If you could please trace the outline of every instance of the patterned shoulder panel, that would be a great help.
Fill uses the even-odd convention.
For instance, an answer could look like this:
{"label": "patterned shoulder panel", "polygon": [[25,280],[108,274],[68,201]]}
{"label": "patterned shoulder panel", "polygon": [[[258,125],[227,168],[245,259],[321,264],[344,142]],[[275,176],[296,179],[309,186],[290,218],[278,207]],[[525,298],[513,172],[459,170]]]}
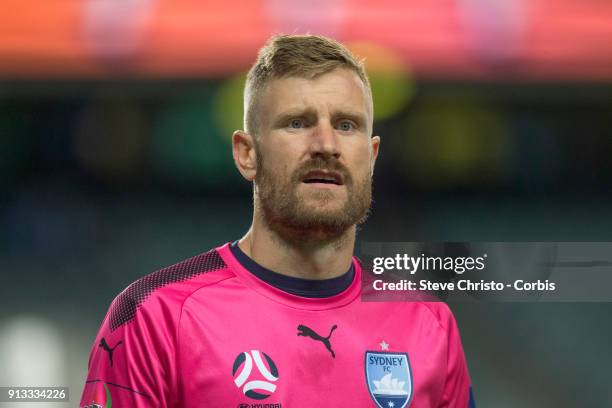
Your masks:
{"label": "patterned shoulder panel", "polygon": [[215,249],[162,269],[141,278],[134,282],[118,295],[111,307],[110,314],[110,326],[111,332],[115,330],[133,319],[138,308],[153,292],[171,283],[182,282],[190,279],[201,274],[225,268],[226,264]]}

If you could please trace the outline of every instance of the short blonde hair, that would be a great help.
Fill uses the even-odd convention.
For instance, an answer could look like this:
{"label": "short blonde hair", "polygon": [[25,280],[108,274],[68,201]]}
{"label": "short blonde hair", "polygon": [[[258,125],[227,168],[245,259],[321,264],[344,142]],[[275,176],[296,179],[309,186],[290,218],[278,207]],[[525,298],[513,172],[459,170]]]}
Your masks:
{"label": "short blonde hair", "polygon": [[244,125],[246,132],[255,135],[259,125],[257,121],[259,97],[261,91],[270,80],[293,76],[298,77],[312,79],[338,68],[345,68],[354,71],[359,77],[364,85],[371,104],[372,95],[369,81],[363,65],[363,61],[356,58],[345,46],[334,40],[322,36],[312,35],[279,35],[273,37],[260,49],[256,62],[248,72],[244,92]]}

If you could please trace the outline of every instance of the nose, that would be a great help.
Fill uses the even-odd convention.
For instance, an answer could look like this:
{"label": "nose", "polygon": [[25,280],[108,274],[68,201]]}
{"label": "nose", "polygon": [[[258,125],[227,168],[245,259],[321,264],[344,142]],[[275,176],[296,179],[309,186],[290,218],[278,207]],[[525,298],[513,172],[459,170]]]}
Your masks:
{"label": "nose", "polygon": [[313,127],[313,132],[310,147],[311,156],[325,156],[329,157],[331,156],[338,158],[340,154],[337,135],[333,126],[327,122],[320,121],[317,125]]}

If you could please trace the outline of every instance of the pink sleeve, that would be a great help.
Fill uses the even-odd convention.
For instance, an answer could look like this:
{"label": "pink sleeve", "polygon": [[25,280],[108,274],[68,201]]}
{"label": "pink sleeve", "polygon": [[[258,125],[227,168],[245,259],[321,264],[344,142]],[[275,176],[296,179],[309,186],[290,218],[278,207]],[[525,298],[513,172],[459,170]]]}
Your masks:
{"label": "pink sleeve", "polygon": [[456,322],[450,310],[445,304],[443,309],[446,313],[442,313],[442,321],[447,331],[447,350],[448,354],[447,361],[445,386],[439,406],[439,408],[472,408],[475,406],[471,388],[471,381]]}
{"label": "pink sleeve", "polygon": [[166,407],[171,406],[170,396],[173,382],[173,333],[164,319],[163,306],[155,299],[148,299],[145,305],[138,305],[136,300],[127,298],[123,292],[113,302],[102,324],[91,350],[86,381],[80,403],[80,407]]}

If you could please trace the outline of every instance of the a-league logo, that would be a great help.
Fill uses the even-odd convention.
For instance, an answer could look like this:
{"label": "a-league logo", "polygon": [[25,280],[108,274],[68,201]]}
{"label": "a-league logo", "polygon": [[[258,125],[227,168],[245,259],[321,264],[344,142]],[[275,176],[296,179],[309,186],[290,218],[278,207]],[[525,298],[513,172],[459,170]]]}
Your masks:
{"label": "a-league logo", "polygon": [[[233,365],[232,373],[235,385],[249,398],[260,400],[267,398],[276,390],[276,384],[274,384],[278,379],[278,370],[272,359],[266,354],[257,350],[252,350],[249,352],[242,352],[236,358]],[[262,358],[262,354],[265,361]]]}

